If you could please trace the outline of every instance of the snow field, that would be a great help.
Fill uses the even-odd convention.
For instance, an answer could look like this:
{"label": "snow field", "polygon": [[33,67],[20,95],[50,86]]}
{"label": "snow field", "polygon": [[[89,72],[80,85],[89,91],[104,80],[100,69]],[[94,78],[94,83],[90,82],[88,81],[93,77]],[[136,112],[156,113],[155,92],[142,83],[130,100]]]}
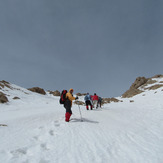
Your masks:
{"label": "snow field", "polygon": [[[87,111],[85,106],[80,106],[83,122],[81,122],[78,104],[72,107],[73,114],[69,123],[64,122],[65,109],[58,103],[59,97],[45,96],[34,93],[26,94],[19,90],[12,90],[12,95],[18,94],[21,98],[20,100],[13,100],[8,104],[0,105],[0,123],[7,124],[9,127],[0,127],[0,135],[1,139],[0,152],[0,162],[5,163],[61,163],[65,162],[78,163],[135,163],[163,163],[163,158],[162,154],[163,150],[163,95],[161,88],[156,91],[148,91],[129,99],[122,99],[119,97],[123,102],[107,104],[101,109]],[[130,103],[131,99],[135,102]]]}

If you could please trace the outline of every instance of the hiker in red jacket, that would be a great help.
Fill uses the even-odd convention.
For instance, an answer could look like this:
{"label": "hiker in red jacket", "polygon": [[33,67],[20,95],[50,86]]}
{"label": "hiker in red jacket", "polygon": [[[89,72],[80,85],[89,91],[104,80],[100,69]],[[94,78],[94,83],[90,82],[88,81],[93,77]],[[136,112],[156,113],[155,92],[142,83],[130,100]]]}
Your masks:
{"label": "hiker in red jacket", "polygon": [[95,105],[97,109],[98,107],[98,95],[97,97],[96,93],[94,93],[93,100],[93,106],[95,109]]}

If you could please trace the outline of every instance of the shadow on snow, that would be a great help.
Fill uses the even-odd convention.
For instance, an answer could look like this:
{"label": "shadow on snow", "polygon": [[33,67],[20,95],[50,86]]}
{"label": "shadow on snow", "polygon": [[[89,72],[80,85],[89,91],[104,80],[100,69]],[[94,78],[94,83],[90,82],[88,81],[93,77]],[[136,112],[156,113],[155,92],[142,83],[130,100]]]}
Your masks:
{"label": "shadow on snow", "polygon": [[95,121],[84,118],[80,119],[81,118],[73,118],[69,121],[74,122],[83,122],[96,123],[96,124],[100,122],[96,121]]}

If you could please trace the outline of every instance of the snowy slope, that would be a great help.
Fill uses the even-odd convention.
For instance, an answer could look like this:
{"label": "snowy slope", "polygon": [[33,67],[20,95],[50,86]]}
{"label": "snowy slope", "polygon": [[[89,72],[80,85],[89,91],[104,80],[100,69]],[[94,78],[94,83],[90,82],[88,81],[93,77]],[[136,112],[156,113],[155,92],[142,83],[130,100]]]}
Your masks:
{"label": "snowy slope", "polygon": [[[7,124],[7,127],[0,127],[0,136],[1,140],[0,147],[0,163],[84,163],[154,163],[163,163],[163,107],[163,87],[156,90],[148,90],[138,95],[131,98],[122,99],[119,97],[124,102],[106,104],[102,109],[87,111],[84,106],[80,106],[82,114],[83,122],[81,122],[78,105],[73,105],[72,109],[73,113],[71,122],[67,123],[64,120],[65,109],[58,103],[59,97],[55,97],[48,94],[44,95],[37,94],[12,84],[11,85],[13,89],[8,88],[4,88],[0,91],[8,95],[9,102],[6,104],[0,104],[0,124]],[[12,99],[16,96],[21,98],[17,100]],[[158,82],[163,81],[163,78],[158,78]],[[83,96],[79,98],[83,100]]]}

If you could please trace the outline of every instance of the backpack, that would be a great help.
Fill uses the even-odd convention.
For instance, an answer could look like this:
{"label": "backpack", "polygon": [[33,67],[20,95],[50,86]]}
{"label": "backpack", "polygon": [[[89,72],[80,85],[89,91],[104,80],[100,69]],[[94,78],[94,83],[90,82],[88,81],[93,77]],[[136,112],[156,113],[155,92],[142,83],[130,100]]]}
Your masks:
{"label": "backpack", "polygon": [[90,95],[86,95],[84,99],[85,101],[90,100],[91,100]]}
{"label": "backpack", "polygon": [[64,104],[66,100],[66,96],[67,90],[63,90],[61,94],[59,102],[61,103],[59,104]]}
{"label": "backpack", "polygon": [[102,98],[100,96],[98,100],[100,102],[102,102]]}

